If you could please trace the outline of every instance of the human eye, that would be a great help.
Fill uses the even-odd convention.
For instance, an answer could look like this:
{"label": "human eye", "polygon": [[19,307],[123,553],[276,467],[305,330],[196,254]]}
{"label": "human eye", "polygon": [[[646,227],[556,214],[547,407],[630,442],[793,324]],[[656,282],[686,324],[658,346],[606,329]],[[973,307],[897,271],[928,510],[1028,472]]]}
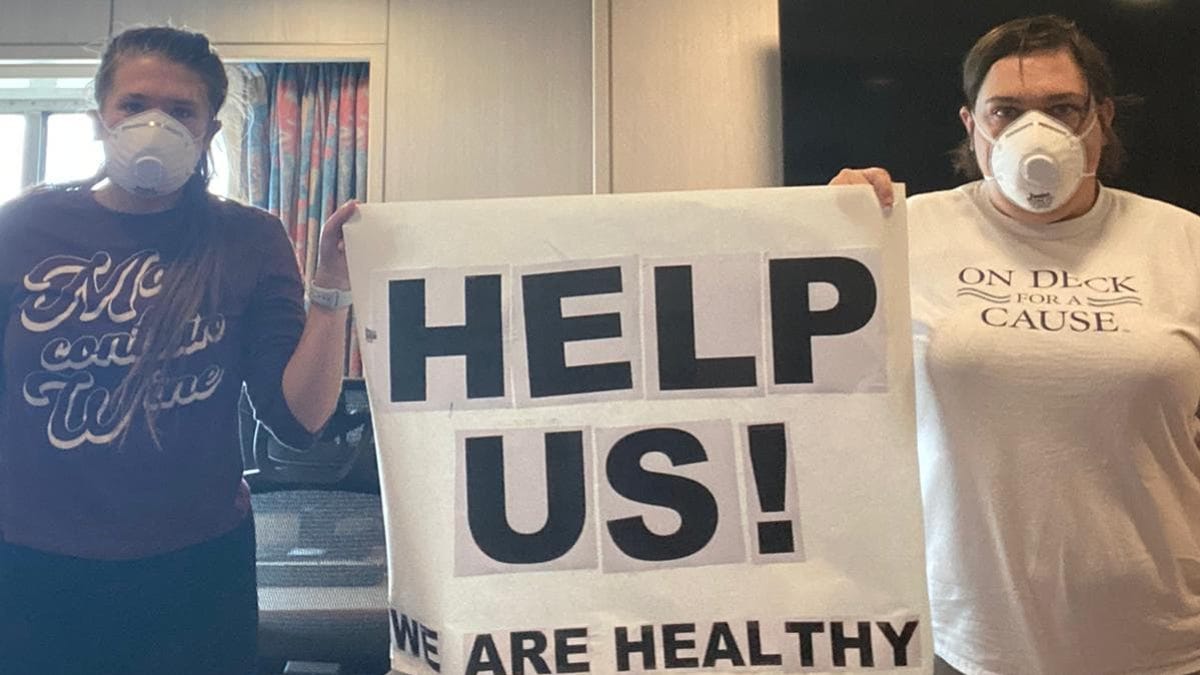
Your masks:
{"label": "human eye", "polygon": [[119,102],[118,106],[118,110],[128,115],[136,114],[146,110],[146,106],[141,102],[135,99],[127,99]]}
{"label": "human eye", "polygon": [[1061,103],[1050,107],[1048,111],[1053,116],[1062,118],[1080,114],[1082,113],[1082,107],[1071,103]]}
{"label": "human eye", "polygon": [[1073,128],[1083,119],[1086,110],[1080,105],[1073,103],[1059,103],[1050,107],[1047,111],[1051,116]]}
{"label": "human eye", "polygon": [[195,110],[190,106],[175,106],[170,109],[169,114],[178,121],[185,122],[195,118]]}
{"label": "human eye", "polygon": [[1022,111],[1014,105],[996,105],[991,108],[989,112],[989,116],[997,120],[1004,121],[1010,121],[1021,115]]}

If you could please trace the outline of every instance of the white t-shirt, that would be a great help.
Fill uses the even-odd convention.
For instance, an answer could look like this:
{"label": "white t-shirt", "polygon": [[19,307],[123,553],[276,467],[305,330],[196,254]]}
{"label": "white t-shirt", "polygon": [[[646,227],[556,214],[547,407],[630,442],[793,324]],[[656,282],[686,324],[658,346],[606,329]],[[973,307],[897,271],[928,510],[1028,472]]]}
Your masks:
{"label": "white t-shirt", "polygon": [[999,213],[988,201],[981,182],[909,199],[919,438],[933,626],[937,653],[964,673],[1034,674],[1185,673],[1200,670],[1200,453],[1196,441],[1200,400],[1200,217],[1171,205],[1104,187],[1092,211],[1077,219],[1044,226],[1025,226]]}

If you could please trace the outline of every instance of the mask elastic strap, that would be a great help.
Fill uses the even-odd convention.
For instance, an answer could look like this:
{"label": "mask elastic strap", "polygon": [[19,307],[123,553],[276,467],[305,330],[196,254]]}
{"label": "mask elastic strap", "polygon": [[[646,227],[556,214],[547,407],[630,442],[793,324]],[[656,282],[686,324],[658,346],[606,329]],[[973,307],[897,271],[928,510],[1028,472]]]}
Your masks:
{"label": "mask elastic strap", "polygon": [[[1089,134],[1098,122],[1098,114],[1094,114],[1087,126],[1080,132],[1076,134],[1072,132],[1076,137],[1081,140]],[[994,137],[989,134],[984,126],[979,124],[975,119],[973,113],[970,113],[973,120],[979,132],[990,144],[995,145],[996,141]]]}
{"label": "mask elastic strap", "polygon": [[1099,115],[1097,114],[1093,115],[1091,121],[1083,130],[1075,136],[1082,141],[1086,136],[1090,134],[1092,130],[1097,124]]}
{"label": "mask elastic strap", "polygon": [[[1088,135],[1097,124],[1099,116],[1098,112],[1093,115],[1090,123],[1085,127],[1083,131],[1075,136],[1082,142],[1084,138]],[[1081,178],[1096,177],[1097,173],[1095,171],[1081,174]]]}
{"label": "mask elastic strap", "polygon": [[[972,111],[970,114],[976,128],[983,137],[993,148],[996,144],[996,140],[988,133],[983,125],[979,124]],[[990,175],[984,174],[983,177],[985,181],[996,181],[994,175]],[[990,166],[986,168],[990,170]]]}
{"label": "mask elastic strap", "polygon": [[974,122],[976,127],[981,135],[993,146],[997,143],[994,137],[993,137],[987,132],[986,128],[977,121],[972,113],[970,113],[971,117]]}
{"label": "mask elastic strap", "polygon": [[[1099,174],[1093,171],[1094,172],[1089,172],[1080,174],[1081,178],[1095,177]],[[994,181],[997,179],[993,176],[984,176],[982,180],[989,181]]]}

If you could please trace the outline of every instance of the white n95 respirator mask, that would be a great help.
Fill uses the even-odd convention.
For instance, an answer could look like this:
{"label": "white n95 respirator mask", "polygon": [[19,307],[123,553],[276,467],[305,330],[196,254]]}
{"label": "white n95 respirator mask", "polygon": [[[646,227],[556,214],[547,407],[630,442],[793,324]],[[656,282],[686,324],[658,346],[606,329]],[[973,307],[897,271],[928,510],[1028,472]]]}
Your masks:
{"label": "white n95 respirator mask", "polygon": [[107,134],[104,140],[105,174],[119,186],[132,193],[144,196],[160,196],[172,193],[181,188],[195,171],[202,153],[200,143],[183,124],[160,110],[152,109],[126,118],[111,128],[106,128]]}
{"label": "white n95 respirator mask", "polygon": [[1086,153],[1082,140],[1092,129],[1096,122],[1096,115],[1079,136],[1051,116],[1037,110],[1029,110],[1012,122],[994,140],[981,125],[980,132],[992,145],[990,160],[991,175],[986,179],[995,181],[1002,194],[1015,205],[1030,212],[1043,213],[1055,210],[1069,200],[1085,177],[1095,176],[1095,172],[1085,173]]}

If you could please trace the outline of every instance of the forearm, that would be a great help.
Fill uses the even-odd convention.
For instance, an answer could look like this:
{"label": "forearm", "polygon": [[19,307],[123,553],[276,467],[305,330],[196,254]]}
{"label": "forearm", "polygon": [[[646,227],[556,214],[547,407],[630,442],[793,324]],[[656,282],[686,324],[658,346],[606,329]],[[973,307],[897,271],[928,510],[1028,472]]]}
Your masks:
{"label": "forearm", "polygon": [[346,323],[349,309],[330,309],[313,304],[309,309],[303,331],[295,351],[285,367],[282,382],[283,395],[291,412],[302,425],[312,433],[322,428],[334,410],[340,392],[346,341]]}
{"label": "forearm", "polygon": [[[315,433],[325,425],[335,408],[340,392],[346,343],[346,326],[349,307],[333,308],[315,300],[310,305],[299,343],[284,370],[282,384],[284,398],[294,417],[309,431]],[[349,276],[341,228],[355,212],[358,203],[352,200],[337,209],[323,225],[319,244],[318,265],[311,280],[310,299],[317,288],[349,290]]]}

